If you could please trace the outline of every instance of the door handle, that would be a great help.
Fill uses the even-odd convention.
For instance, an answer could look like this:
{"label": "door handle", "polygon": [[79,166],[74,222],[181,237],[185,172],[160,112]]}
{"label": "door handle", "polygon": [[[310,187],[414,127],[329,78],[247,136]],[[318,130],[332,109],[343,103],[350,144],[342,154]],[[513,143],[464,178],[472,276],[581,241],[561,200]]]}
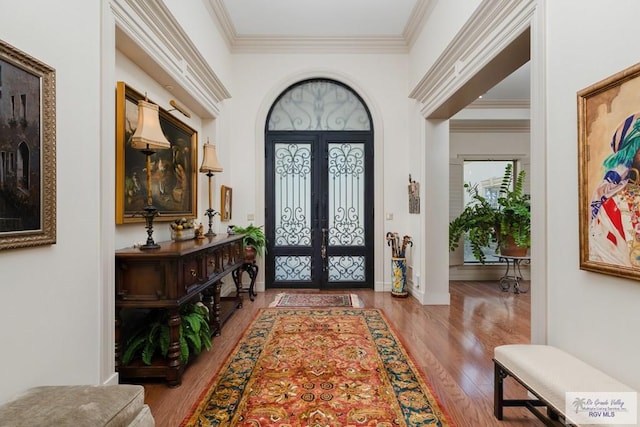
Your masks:
{"label": "door handle", "polygon": [[323,271],[326,271],[327,258],[326,253],[327,248],[326,247],[326,235],[328,230],[326,228],[322,228],[322,235],[321,250],[321,254],[323,267]]}

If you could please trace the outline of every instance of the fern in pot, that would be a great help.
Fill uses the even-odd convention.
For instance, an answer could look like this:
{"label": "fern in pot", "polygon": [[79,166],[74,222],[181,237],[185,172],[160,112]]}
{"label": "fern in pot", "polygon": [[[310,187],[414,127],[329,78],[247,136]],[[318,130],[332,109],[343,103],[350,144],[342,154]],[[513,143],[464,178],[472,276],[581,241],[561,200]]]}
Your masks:
{"label": "fern in pot", "polygon": [[499,245],[497,249],[502,255],[519,256],[526,255],[530,242],[530,195],[524,192],[525,171],[520,171],[513,183],[513,166],[510,162],[506,167],[501,183],[496,205],[492,205],[487,198],[481,195],[477,185],[465,184],[464,186],[471,199],[459,216],[449,223],[449,249],[453,252],[459,245],[460,241],[463,236],[469,243],[476,259],[484,264],[486,260],[486,256],[482,249],[497,241]]}
{"label": "fern in pot", "polygon": [[[127,365],[139,356],[145,365],[151,365],[154,356],[159,355],[163,357],[167,357],[170,340],[170,330],[168,324],[168,312],[164,309],[151,309],[143,318],[136,322],[125,342],[125,350],[122,357],[122,365]],[[209,323],[209,310],[201,303],[187,304],[180,307],[180,313],[181,321],[179,337],[180,349],[180,360],[186,365],[191,355],[198,355],[203,349],[209,350],[211,346],[211,333]]]}
{"label": "fern in pot", "polygon": [[262,226],[255,226],[251,224],[245,227],[233,226],[233,230],[235,233],[243,235],[243,241],[245,248],[245,260],[250,262],[255,260],[256,256],[263,256],[266,251],[267,240]]}

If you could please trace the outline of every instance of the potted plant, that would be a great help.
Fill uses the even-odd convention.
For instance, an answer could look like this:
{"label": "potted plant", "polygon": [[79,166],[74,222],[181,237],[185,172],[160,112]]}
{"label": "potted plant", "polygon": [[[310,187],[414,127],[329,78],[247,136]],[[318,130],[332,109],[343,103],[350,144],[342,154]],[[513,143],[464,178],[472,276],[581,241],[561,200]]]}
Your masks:
{"label": "potted plant", "polygon": [[[523,192],[526,171],[520,171],[511,190],[513,174],[513,166],[510,162],[506,167],[502,180],[496,205],[492,205],[484,196],[480,195],[477,185],[465,184],[465,188],[472,198],[460,215],[449,223],[449,249],[453,252],[459,245],[460,240],[463,234],[470,244],[474,255],[483,265],[486,260],[486,256],[482,249],[497,240],[500,253],[504,255],[519,256],[525,256],[530,243],[530,195]],[[508,252],[515,245],[515,252]]]}
{"label": "potted plant", "polygon": [[255,226],[251,224],[245,227],[233,226],[233,230],[235,233],[243,235],[243,241],[245,248],[245,261],[250,262],[254,261],[256,256],[262,256],[266,251],[266,243],[267,243],[265,234],[263,230],[263,226]]}
{"label": "potted plant", "polygon": [[[167,357],[170,340],[170,329],[168,323],[168,312],[163,309],[152,309],[141,319],[136,323],[125,342],[125,349],[122,359],[123,365],[127,365],[139,356],[145,365],[151,365],[153,356],[157,354],[163,357]],[[180,345],[180,360],[186,364],[192,354],[198,355],[203,349],[209,350],[211,346],[211,333],[209,323],[209,312],[206,306],[201,303],[187,304],[180,307],[180,315],[181,319],[179,339]]]}

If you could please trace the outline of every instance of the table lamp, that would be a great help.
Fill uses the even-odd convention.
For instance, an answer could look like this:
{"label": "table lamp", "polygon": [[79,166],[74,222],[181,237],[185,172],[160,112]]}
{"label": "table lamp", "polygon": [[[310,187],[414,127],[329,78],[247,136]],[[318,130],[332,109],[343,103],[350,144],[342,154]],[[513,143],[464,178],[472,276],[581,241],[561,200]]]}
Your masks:
{"label": "table lamp", "polygon": [[216,145],[210,144],[207,138],[207,143],[203,145],[203,161],[199,170],[201,173],[205,173],[208,178],[208,197],[209,207],[205,213],[209,218],[208,225],[210,226],[205,236],[216,236],[212,229],[212,225],[213,217],[218,214],[212,207],[212,177],[214,172],[220,172],[224,171],[217,158]]}
{"label": "table lamp", "polygon": [[146,203],[142,214],[146,221],[147,237],[146,243],[139,248],[144,250],[161,248],[153,239],[153,220],[159,211],[153,206],[151,182],[151,165],[150,156],[156,153],[156,150],[169,149],[171,144],[164,135],[159,120],[159,110],[158,105],[148,102],[145,95],[145,100],[138,100],[138,122],[137,127],[131,139],[131,146],[135,149],[140,150],[146,157],[146,176],[147,198]]}

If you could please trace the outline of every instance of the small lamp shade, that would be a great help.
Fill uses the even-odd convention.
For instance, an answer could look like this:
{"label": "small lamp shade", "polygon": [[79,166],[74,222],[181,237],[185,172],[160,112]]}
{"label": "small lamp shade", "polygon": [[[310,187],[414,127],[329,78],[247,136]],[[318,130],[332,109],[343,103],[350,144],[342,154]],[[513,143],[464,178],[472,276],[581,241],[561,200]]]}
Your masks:
{"label": "small lamp shade", "polygon": [[138,105],[138,122],[137,127],[131,139],[131,144],[133,148],[141,150],[148,149],[169,149],[171,145],[164,135],[159,120],[159,109],[157,105],[143,100],[139,100]]}
{"label": "small lamp shade", "polygon": [[214,172],[222,172],[223,168],[217,159],[216,146],[207,142],[207,143],[203,145],[203,161],[201,166],[199,170],[201,173]]}

